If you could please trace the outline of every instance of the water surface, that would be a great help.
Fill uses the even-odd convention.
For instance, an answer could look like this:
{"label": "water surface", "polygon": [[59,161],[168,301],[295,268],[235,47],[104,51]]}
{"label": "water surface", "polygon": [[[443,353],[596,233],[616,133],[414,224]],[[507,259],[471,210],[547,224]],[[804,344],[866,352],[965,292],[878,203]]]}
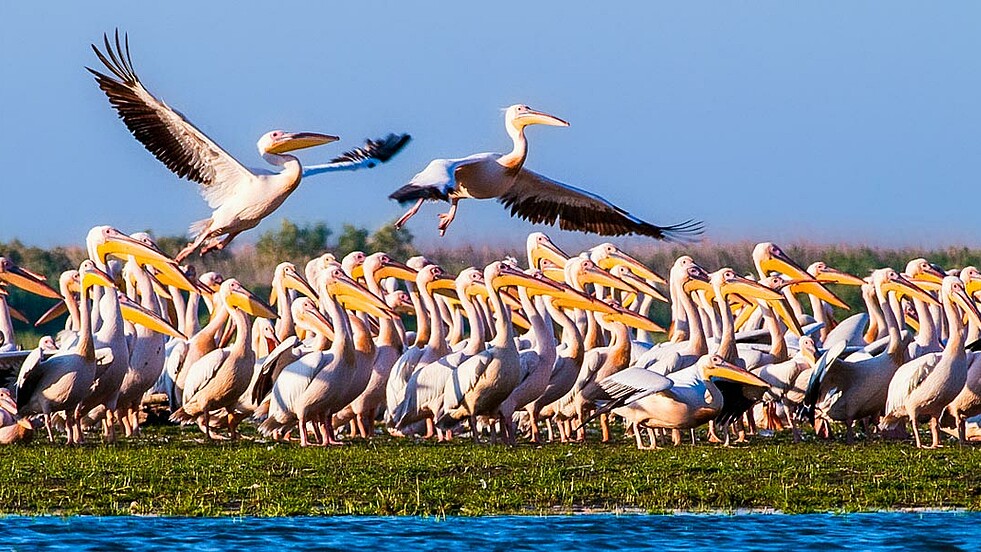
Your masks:
{"label": "water surface", "polygon": [[299,550],[399,550],[403,552],[438,550],[710,550],[726,551],[753,550],[980,550],[981,537],[977,534],[981,513],[948,512],[783,515],[779,514],[713,515],[682,514],[662,516],[637,515],[511,516],[430,518],[398,517],[194,518],[140,517],[0,517],[0,550],[139,550],[252,551],[287,547]]}

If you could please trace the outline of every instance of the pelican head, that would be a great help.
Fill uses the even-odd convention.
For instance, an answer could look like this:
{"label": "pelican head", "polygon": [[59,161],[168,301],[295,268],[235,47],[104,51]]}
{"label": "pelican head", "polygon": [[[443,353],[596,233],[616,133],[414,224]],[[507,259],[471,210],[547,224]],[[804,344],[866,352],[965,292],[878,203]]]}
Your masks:
{"label": "pelican head", "polygon": [[811,275],[808,273],[794,261],[777,245],[769,242],[758,243],[754,250],[752,256],[757,269],[766,276],[769,272],[777,272],[785,275],[793,279],[810,279]]}
{"label": "pelican head", "polygon": [[817,280],[822,283],[831,283],[847,285],[861,286],[864,282],[860,278],[828,266],[823,262],[819,261],[811,264],[806,271]]}
{"label": "pelican head", "polygon": [[946,276],[942,282],[942,292],[945,296],[949,297],[952,303],[958,307],[976,324],[981,325],[981,313],[966,291],[964,282],[959,278],[955,276]]}
{"label": "pelican head", "polygon": [[258,141],[257,146],[260,154],[280,154],[296,150],[325,144],[339,140],[337,136],[308,132],[300,132],[292,133],[281,130],[273,130],[263,135]]}
{"label": "pelican head", "polygon": [[363,266],[366,256],[364,252],[355,250],[342,257],[341,264],[346,274],[352,278],[357,280],[363,277]]}
{"label": "pelican head", "polygon": [[721,379],[753,386],[768,388],[769,384],[755,375],[736,365],[728,362],[719,355],[705,355],[699,359],[698,364],[704,379],[714,378]]}
{"label": "pelican head", "polygon": [[605,270],[610,270],[614,266],[620,265],[627,266],[633,273],[639,277],[657,283],[664,284],[668,283],[663,278],[652,271],[638,260],[624,253],[611,243],[604,243],[589,249],[589,256],[592,261]]}
{"label": "pelican head", "polygon": [[946,275],[942,269],[922,258],[910,260],[905,269],[903,275],[924,289],[934,291],[939,290]]}
{"label": "pelican head", "polygon": [[529,262],[529,267],[534,268],[541,269],[540,262],[542,259],[548,260],[558,266],[564,266],[569,256],[553,243],[547,235],[541,232],[533,232],[528,235],[526,242],[526,246]]}
{"label": "pelican head", "polygon": [[930,294],[891,268],[877,269],[872,274],[872,283],[883,298],[889,292],[894,292],[899,295],[905,295],[913,298],[917,298],[929,304],[936,305],[940,303]]}
{"label": "pelican head", "polygon": [[363,272],[368,273],[370,272],[376,280],[391,277],[397,278],[406,281],[415,281],[417,271],[400,262],[393,260],[387,253],[381,252],[377,252],[367,256],[363,262]]}
{"label": "pelican head", "polygon": [[228,308],[237,308],[251,315],[272,319],[278,318],[276,312],[270,307],[264,303],[248,290],[234,278],[230,278],[223,281],[220,286],[219,292],[219,296]]}
{"label": "pelican head", "polygon": [[505,120],[508,127],[516,130],[521,131],[527,126],[535,124],[541,124],[551,126],[555,126],[568,127],[569,123],[556,117],[543,112],[537,111],[523,104],[516,104],[507,108],[505,112]]}
{"label": "pelican head", "polygon": [[968,295],[973,297],[977,292],[981,291],[981,272],[975,266],[968,266],[961,270],[960,277],[965,284],[966,291]]}

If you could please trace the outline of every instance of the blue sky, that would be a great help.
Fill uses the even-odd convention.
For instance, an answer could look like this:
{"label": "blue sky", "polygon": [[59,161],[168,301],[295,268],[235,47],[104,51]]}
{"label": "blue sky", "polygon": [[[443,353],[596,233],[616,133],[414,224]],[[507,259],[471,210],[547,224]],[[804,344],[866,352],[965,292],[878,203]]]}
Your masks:
{"label": "blue sky", "polygon": [[[529,169],[594,191],[654,223],[667,224],[694,217],[706,221],[710,241],[759,240],[867,243],[891,245],[981,245],[977,194],[981,163],[981,5],[975,3],[849,2],[803,4],[786,2],[287,2],[4,2],[0,12],[0,161],[3,165],[0,240],[16,238],[42,246],[80,242],[91,225],[112,224],[126,231],[149,228],[160,234],[184,233],[188,223],[209,215],[193,184],[178,180],[129,135],[83,67],[98,65],[88,45],[116,27],[129,32],[134,63],[146,86],[249,166],[263,166],[254,144],[267,129],[312,130],[341,135],[342,142],[304,152],[304,161],[322,161],[368,137],[405,130],[415,137],[407,150],[389,164],[372,171],[309,178],[259,230],[277,225],[280,218],[375,227],[403,212],[387,195],[435,158],[509,149],[500,109],[519,101],[569,120],[571,128],[530,128]],[[509,218],[497,203],[465,201],[446,239],[437,238],[435,216],[444,206],[428,205],[409,225],[421,244],[520,240],[533,226]],[[256,230],[238,240],[256,239]]]}

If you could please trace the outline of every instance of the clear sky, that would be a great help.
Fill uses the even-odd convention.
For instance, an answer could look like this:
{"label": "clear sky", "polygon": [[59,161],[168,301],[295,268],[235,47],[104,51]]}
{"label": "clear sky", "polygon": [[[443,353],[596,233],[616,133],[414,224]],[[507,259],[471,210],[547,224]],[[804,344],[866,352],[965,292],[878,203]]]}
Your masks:
{"label": "clear sky", "polygon": [[[371,171],[310,177],[259,230],[276,225],[280,218],[377,226],[403,212],[387,195],[433,159],[509,149],[501,108],[519,101],[569,120],[570,128],[533,127],[528,167],[558,180],[590,189],[654,223],[667,224],[694,217],[706,221],[710,240],[770,239],[905,245],[981,245],[981,140],[981,4],[973,2],[509,2],[193,2],[3,2],[0,12],[0,202],[0,241],[16,237],[41,246],[80,242],[91,225],[108,223],[127,231],[149,228],[160,234],[175,234],[209,213],[194,184],[178,180],[129,135],[83,66],[99,66],[88,45],[116,27],[129,32],[133,62],[147,88],[184,114],[247,166],[264,166],[254,143],[268,129],[309,130],[341,135],[343,141],[304,152],[304,161],[323,161],[367,138],[404,130],[415,139],[393,162]],[[444,243],[520,240],[533,226],[510,219],[498,203],[464,201]],[[409,225],[422,245],[438,243],[435,215],[445,206],[428,205]]]}

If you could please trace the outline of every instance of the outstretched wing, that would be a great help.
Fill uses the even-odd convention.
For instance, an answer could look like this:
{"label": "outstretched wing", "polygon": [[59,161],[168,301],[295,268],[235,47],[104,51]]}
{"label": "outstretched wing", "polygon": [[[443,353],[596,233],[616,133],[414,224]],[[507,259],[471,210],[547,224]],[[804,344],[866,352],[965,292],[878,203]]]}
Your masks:
{"label": "outstretched wing", "polygon": [[346,171],[352,171],[364,168],[373,168],[382,163],[386,162],[403,149],[412,138],[407,134],[391,134],[380,140],[366,140],[363,146],[346,152],[325,164],[304,166],[302,176],[306,177],[327,172]]}
{"label": "outstretched wing", "polygon": [[603,235],[615,235],[637,234],[675,242],[689,242],[697,240],[703,231],[703,223],[692,220],[669,226],[657,226],[641,220],[596,194],[555,181],[523,168],[516,177],[510,189],[498,199],[505,207],[509,208],[512,216],[517,216],[533,223],[558,224],[561,229],[579,231]]}
{"label": "outstretched wing", "polygon": [[127,35],[121,45],[118,30],[115,35],[115,49],[110,43],[108,36],[104,35],[105,54],[94,43],[92,47],[99,59],[113,76],[88,68],[131,133],[149,151],[179,177],[186,178],[201,185],[201,192],[211,208],[219,207],[229,195],[233,194],[236,184],[251,177],[250,171],[187,120],[183,115],[156,98],[144,87],[132,67]]}

